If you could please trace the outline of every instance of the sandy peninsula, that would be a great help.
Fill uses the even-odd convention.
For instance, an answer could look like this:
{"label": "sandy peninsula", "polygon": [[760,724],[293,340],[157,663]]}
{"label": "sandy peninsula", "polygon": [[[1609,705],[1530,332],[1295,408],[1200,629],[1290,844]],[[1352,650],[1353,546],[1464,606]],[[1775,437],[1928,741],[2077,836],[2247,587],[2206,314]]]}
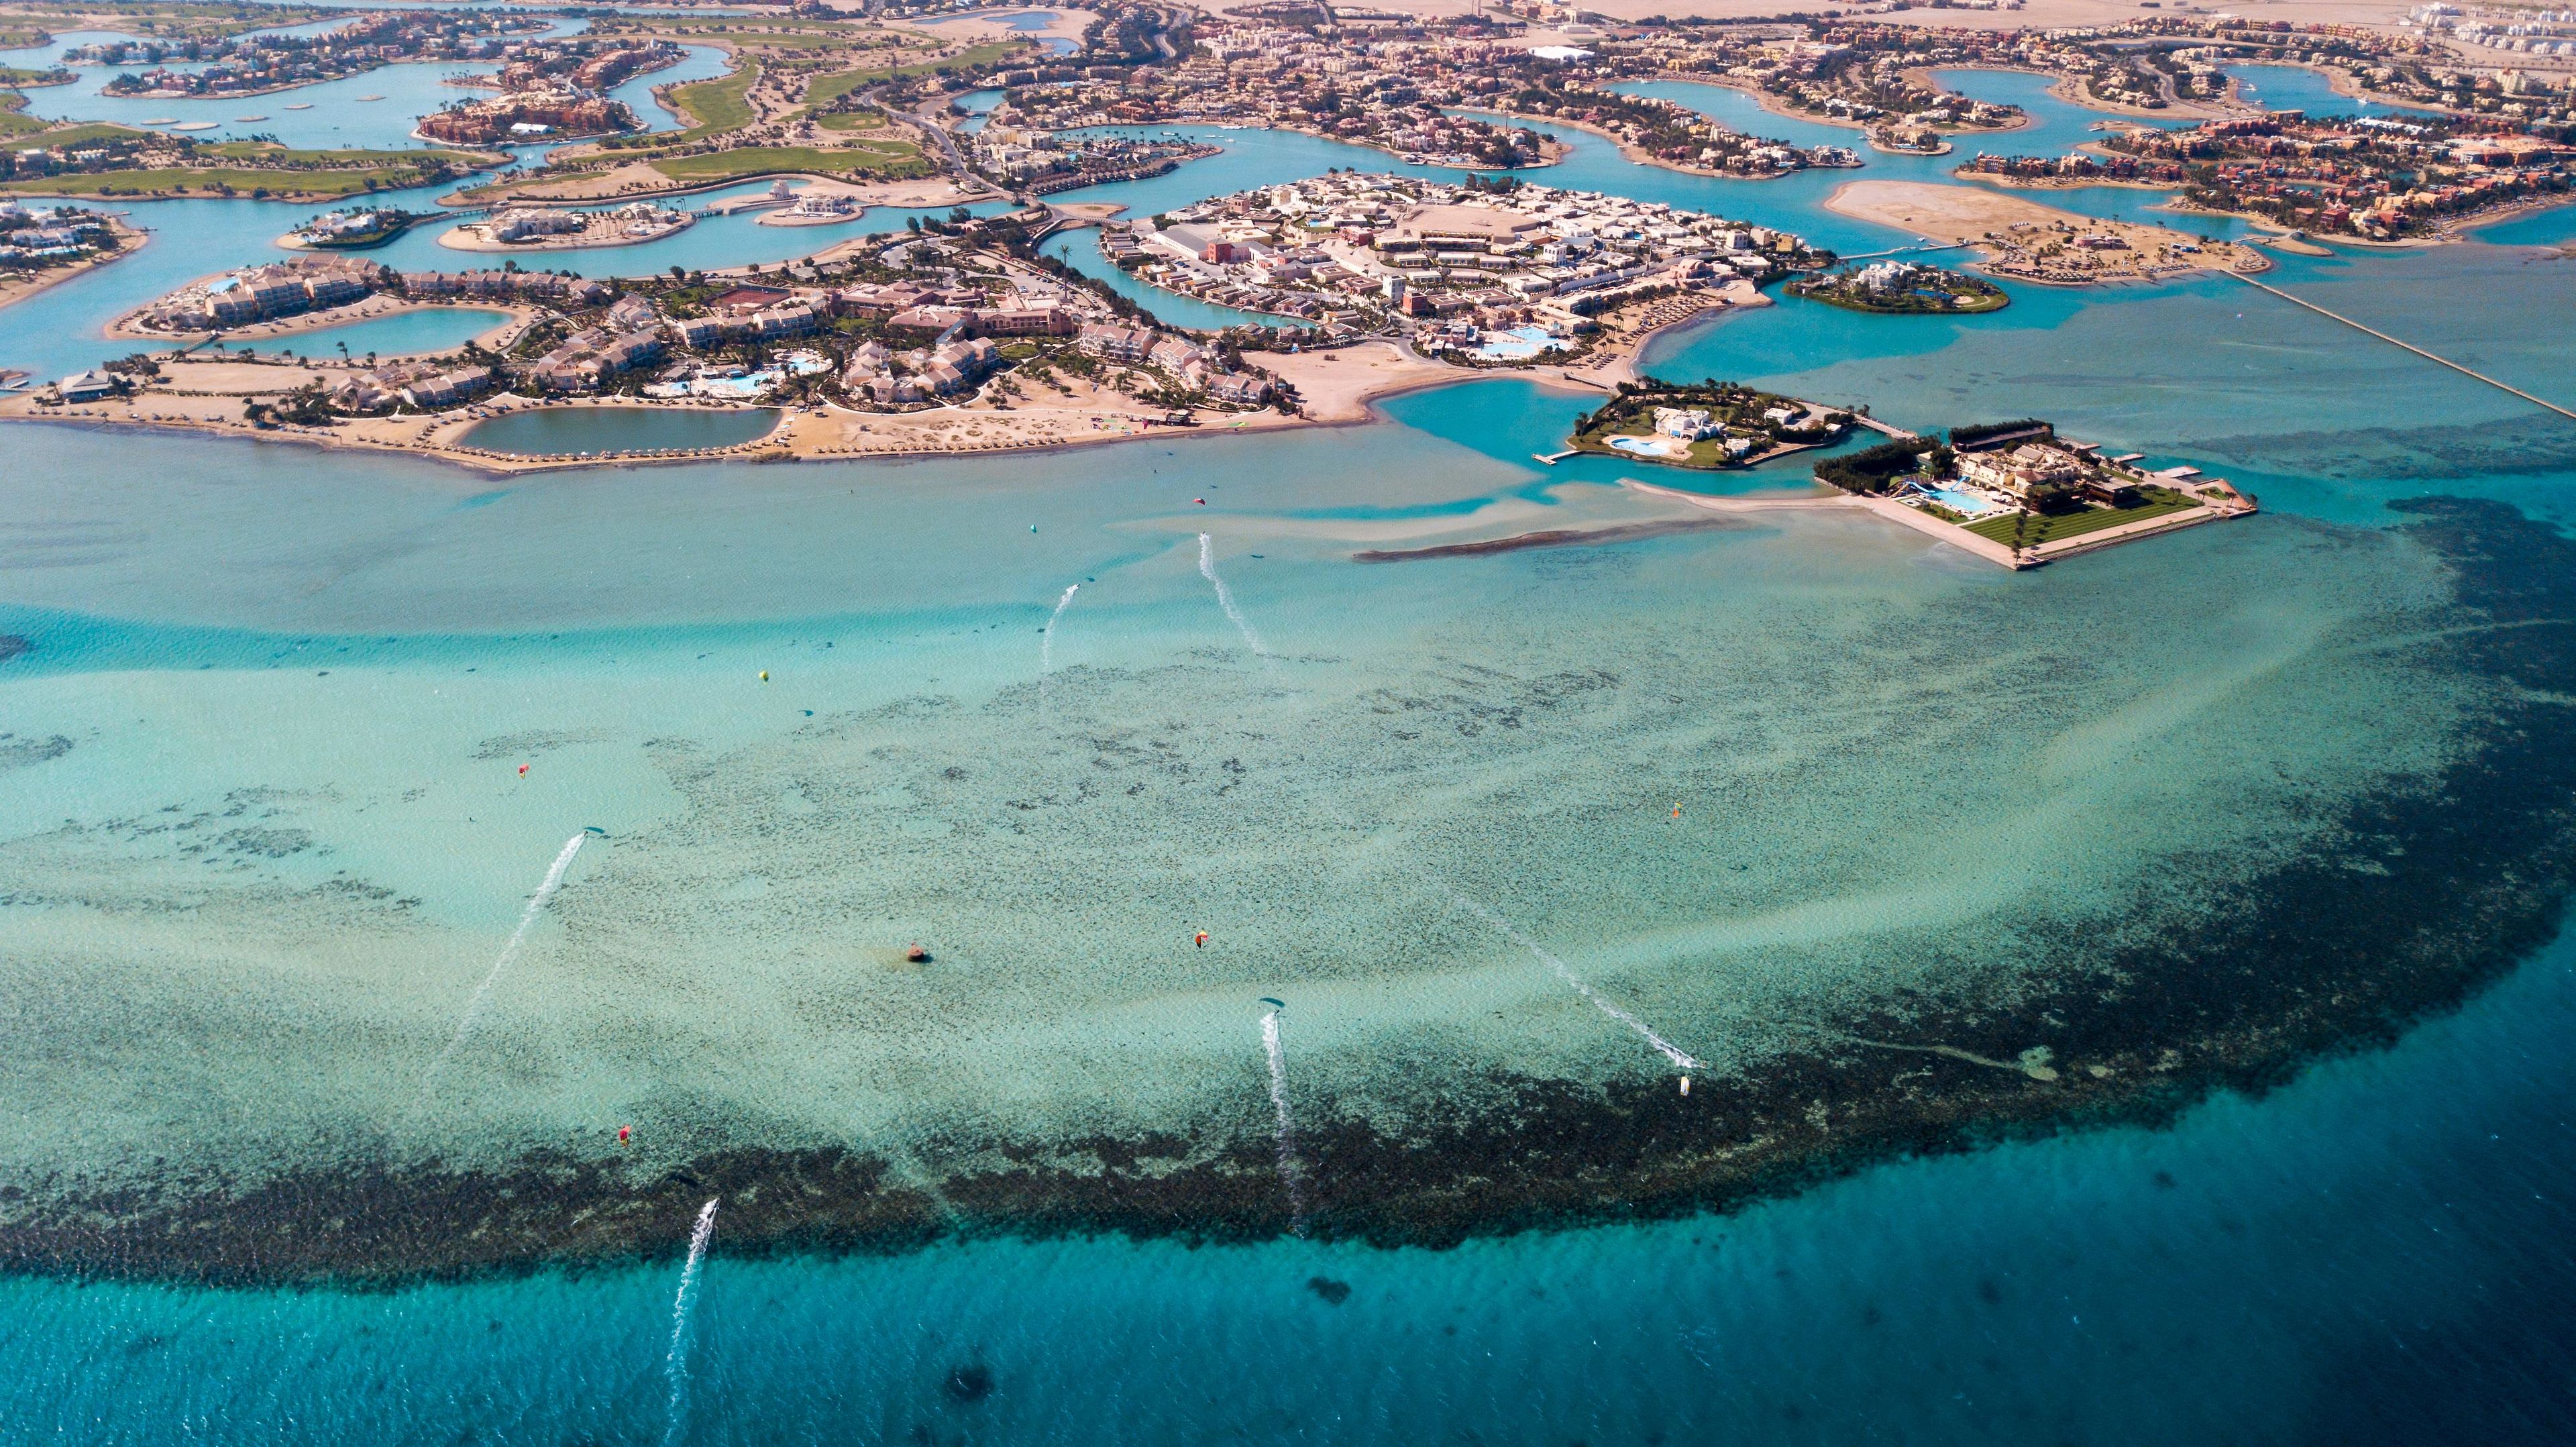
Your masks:
{"label": "sandy peninsula", "polygon": [[1695,289],[1598,316],[1601,330],[1583,359],[1531,375],[1551,375],[1585,387],[1607,390],[1643,379],[1640,361],[1649,344],[1659,335],[1719,317],[1771,306],[1775,303],[1748,280],[1737,279],[1717,287]]}
{"label": "sandy peninsula", "polygon": [[497,313],[506,318],[473,338],[477,343],[496,350],[506,348],[539,313],[533,308],[504,301],[474,301],[462,303],[413,301],[382,292],[345,305],[211,331],[175,332],[138,326],[139,311],[120,316],[104,330],[110,338],[163,345],[184,345],[217,337],[236,342],[253,341],[322,330],[419,311],[456,310]]}
{"label": "sandy peninsula", "polygon": [[180,429],[435,458],[488,472],[520,473],[569,467],[730,458],[767,461],[873,456],[911,457],[1062,448],[1152,437],[1161,440],[1365,422],[1378,398],[1492,374],[1421,360],[1383,341],[1334,350],[1259,356],[1255,363],[1295,388],[1304,402],[1301,414],[1200,412],[1188,425],[1173,424],[1167,409],[1070,377],[1059,388],[1027,383],[1014,398],[989,387],[973,399],[908,413],[870,413],[829,405],[784,409],[779,426],[763,438],[726,447],[627,453],[585,458],[515,456],[470,446],[465,435],[486,419],[532,408],[639,407],[704,410],[703,404],[618,397],[538,400],[507,395],[438,414],[335,419],[327,425],[255,424],[246,418],[246,402],[275,401],[312,385],[327,390],[363,369],[309,358],[296,362],[231,358],[164,361],[162,377],[131,397],[78,405],[46,405],[43,392],[0,399],[0,418]]}
{"label": "sandy peninsula", "polygon": [[2157,279],[2200,270],[2260,272],[2272,264],[2258,252],[2240,244],[2205,239],[2171,228],[2091,218],[1985,188],[1934,183],[1863,180],[1844,183],[1824,203],[1832,212],[1899,230],[1944,245],[1974,247],[1980,254],[1979,268],[1996,275],[2045,284],[2070,285]]}

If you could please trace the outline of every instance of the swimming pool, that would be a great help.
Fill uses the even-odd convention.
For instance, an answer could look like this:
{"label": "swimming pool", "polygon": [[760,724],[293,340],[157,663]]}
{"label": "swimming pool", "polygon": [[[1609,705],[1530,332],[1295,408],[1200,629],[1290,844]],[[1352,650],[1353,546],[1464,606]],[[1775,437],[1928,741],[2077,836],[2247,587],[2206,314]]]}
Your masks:
{"label": "swimming pool", "polygon": [[1487,333],[1485,342],[1472,354],[1484,360],[1528,360],[1545,351],[1562,350],[1567,345],[1564,341],[1551,335],[1543,326],[1526,325],[1504,331]]}
{"label": "swimming pool", "polygon": [[1658,437],[1653,438],[1621,435],[1606,439],[1607,445],[1616,450],[1637,455],[1667,459],[1682,459],[1688,457],[1688,444],[1673,439]]}
{"label": "swimming pool", "polygon": [[1957,490],[1927,489],[1924,495],[1941,506],[1972,519],[2005,510],[2000,505],[1979,494]]}

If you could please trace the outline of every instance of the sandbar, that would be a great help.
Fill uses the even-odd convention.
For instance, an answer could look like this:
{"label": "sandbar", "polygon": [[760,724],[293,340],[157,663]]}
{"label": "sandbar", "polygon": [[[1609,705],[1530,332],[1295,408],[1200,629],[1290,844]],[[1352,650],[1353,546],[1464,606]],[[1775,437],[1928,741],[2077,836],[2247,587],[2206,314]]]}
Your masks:
{"label": "sandbar", "polygon": [[[1824,204],[1834,213],[1899,230],[1940,244],[1975,246],[1982,255],[1981,268],[1995,274],[2047,284],[2071,285],[2156,278],[2195,270],[2262,271],[2271,263],[2250,248],[2157,226],[2092,218],[1986,188],[1925,182],[1860,180],[1838,186]],[[2062,226],[2076,235],[2117,239],[2125,246],[2097,252],[2071,245],[2048,257],[2030,254]]]}

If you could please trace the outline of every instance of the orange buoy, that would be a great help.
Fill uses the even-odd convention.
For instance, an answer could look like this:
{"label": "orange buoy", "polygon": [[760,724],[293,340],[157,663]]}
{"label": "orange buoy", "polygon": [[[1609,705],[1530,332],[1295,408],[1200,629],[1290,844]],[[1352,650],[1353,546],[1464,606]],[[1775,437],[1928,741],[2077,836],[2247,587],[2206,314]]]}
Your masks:
{"label": "orange buoy", "polygon": [[905,958],[908,962],[917,963],[925,963],[930,961],[931,957],[929,951],[922,945],[916,942],[909,945],[905,952]]}
{"label": "orange buoy", "polygon": [[517,767],[517,774],[523,778],[529,773],[529,767],[527,764],[523,763]]}
{"label": "orange buoy", "polygon": [[1196,933],[1194,939],[1197,947],[1203,949],[1210,937],[1208,932],[1203,930]]}
{"label": "orange buoy", "polygon": [[617,1140],[622,1145],[628,1143],[631,1135],[631,1127],[622,1125],[618,1129]]}

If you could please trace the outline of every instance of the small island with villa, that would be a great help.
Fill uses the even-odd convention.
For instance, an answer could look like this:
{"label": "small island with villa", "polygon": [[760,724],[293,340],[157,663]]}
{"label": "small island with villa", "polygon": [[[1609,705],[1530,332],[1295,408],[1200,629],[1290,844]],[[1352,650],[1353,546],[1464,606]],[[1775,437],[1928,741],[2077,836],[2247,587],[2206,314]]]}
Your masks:
{"label": "small island with villa", "polygon": [[2185,465],[2150,471],[2139,454],[2107,455],[2099,445],[2062,439],[2050,421],[2032,419],[1953,427],[1945,441],[1936,436],[1901,437],[1877,446],[1824,459],[1815,467],[1816,482],[1879,505],[1876,509],[2013,568],[2027,567],[2078,552],[2256,511],[2254,500],[2226,481]]}
{"label": "small island with villa", "polygon": [[1747,468],[1797,451],[1830,446],[1848,437],[1857,421],[1852,412],[1725,382],[1682,384],[1648,378],[1638,383],[1623,383],[1599,407],[1575,420],[1569,450],[1689,469],[1715,470]]}

